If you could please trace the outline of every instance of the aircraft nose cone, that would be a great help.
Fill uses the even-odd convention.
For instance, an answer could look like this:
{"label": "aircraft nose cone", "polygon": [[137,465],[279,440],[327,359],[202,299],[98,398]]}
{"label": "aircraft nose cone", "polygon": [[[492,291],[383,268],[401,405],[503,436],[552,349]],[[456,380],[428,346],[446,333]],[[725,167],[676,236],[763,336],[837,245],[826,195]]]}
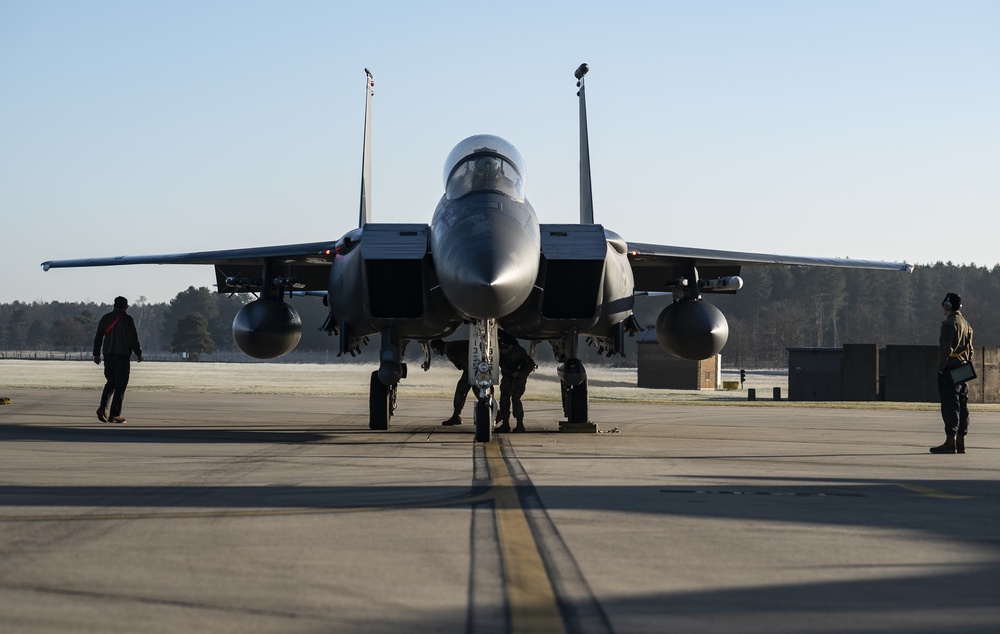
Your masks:
{"label": "aircraft nose cone", "polygon": [[534,281],[534,274],[523,266],[516,252],[503,254],[489,251],[485,252],[480,251],[468,254],[463,267],[457,271],[452,281],[453,292],[450,293],[452,302],[459,310],[470,316],[481,318],[497,318],[514,310],[523,302],[529,292]]}
{"label": "aircraft nose cone", "polygon": [[498,205],[480,210],[467,203],[444,207],[435,217],[431,242],[435,269],[442,292],[455,309],[467,319],[492,319],[504,316],[514,311],[528,299],[538,274],[540,251],[540,237],[533,210],[506,200],[504,208]]}

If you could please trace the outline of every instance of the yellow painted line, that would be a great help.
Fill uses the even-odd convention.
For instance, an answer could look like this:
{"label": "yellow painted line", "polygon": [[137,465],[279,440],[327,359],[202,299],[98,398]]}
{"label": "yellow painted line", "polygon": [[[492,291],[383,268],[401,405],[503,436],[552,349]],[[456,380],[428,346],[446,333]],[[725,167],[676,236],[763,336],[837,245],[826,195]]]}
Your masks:
{"label": "yellow painted line", "polygon": [[949,494],[944,492],[929,488],[916,485],[900,484],[898,486],[916,493],[929,497],[943,499],[969,499],[975,496],[968,496]]}
{"label": "yellow painted line", "polygon": [[513,479],[500,454],[499,439],[485,444],[487,462],[495,496],[496,513],[502,561],[505,573],[505,582],[510,611],[512,632],[563,632],[564,628],[553,590],[537,546],[518,498]]}

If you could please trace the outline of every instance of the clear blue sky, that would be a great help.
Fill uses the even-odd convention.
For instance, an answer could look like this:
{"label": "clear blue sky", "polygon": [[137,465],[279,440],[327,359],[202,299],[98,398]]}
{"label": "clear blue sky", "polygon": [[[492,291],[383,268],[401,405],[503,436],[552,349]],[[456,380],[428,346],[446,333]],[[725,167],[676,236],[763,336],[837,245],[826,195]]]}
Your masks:
{"label": "clear blue sky", "polygon": [[596,219],[628,240],[773,253],[988,265],[1000,263],[1000,124],[1000,1],[693,2],[573,2],[558,10],[543,2],[139,2],[8,0],[0,4],[0,301],[109,301],[116,295],[164,302],[189,286],[212,286],[211,267],[152,266],[42,271],[39,262],[49,259],[179,252],[335,239],[358,223],[365,66],[374,72],[374,221],[427,222],[442,191],[441,172],[449,149],[471,133],[499,134],[518,147],[527,165],[527,193],[543,223],[578,220],[576,66],[589,62],[588,98]]}

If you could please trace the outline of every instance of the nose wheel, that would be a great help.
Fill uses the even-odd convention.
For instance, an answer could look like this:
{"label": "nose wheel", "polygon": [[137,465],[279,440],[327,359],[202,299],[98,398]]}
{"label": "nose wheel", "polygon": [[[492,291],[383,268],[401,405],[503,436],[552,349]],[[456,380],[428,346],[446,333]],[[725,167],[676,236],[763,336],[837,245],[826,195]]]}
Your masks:
{"label": "nose wheel", "polygon": [[478,399],[475,405],[474,413],[475,441],[486,443],[491,441],[494,423],[494,400],[492,396],[488,396],[485,398]]}

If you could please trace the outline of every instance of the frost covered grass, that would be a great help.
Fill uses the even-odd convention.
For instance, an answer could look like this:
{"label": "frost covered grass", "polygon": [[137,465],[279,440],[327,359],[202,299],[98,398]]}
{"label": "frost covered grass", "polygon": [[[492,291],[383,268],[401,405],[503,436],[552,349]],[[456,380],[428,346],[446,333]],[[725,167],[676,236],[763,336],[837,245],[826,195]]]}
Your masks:
{"label": "frost covered grass", "polygon": [[[367,398],[373,365],[346,362],[326,364],[259,363],[133,362],[129,389],[138,392],[186,392],[244,394],[281,394]],[[934,410],[938,406],[932,403],[834,402],[794,402],[772,400],[773,388],[781,388],[782,399],[787,398],[787,372],[780,370],[748,370],[744,389],[734,391],[649,389],[636,387],[636,370],[631,368],[587,367],[590,399],[596,403],[657,403],[772,407],[776,406],[924,410]],[[103,382],[102,368],[88,361],[49,361],[0,359],[0,397],[5,390],[21,388],[45,389],[99,390]],[[408,377],[400,383],[399,398],[451,399],[458,376],[457,370],[442,358],[436,357],[430,370],[424,373],[417,363],[408,363]],[[524,398],[528,400],[558,402],[560,397],[555,367],[542,366],[531,375]],[[738,371],[724,371],[723,380],[738,380]],[[757,401],[747,401],[747,388],[757,389]],[[1000,411],[999,406],[974,406],[978,409]]]}
{"label": "frost covered grass", "polygon": [[[137,363],[133,361],[129,390],[253,394],[292,394],[366,397],[374,365],[344,362],[331,364],[152,362]],[[93,389],[103,383],[102,368],[88,361],[0,360],[0,387],[28,388]],[[590,398],[609,400],[638,400],[644,402],[685,399],[701,400],[723,396],[729,399],[745,399],[745,392],[640,389],[636,387],[636,370],[631,368],[588,367]],[[400,391],[409,397],[430,398],[451,397],[459,372],[444,359],[437,357],[428,372],[421,370],[418,363],[408,363],[408,376],[400,383]],[[541,366],[530,376],[525,397],[533,400],[554,401],[559,399],[559,385],[555,367]],[[781,372],[769,377],[751,376],[754,382],[764,382],[787,391],[787,381]]]}

